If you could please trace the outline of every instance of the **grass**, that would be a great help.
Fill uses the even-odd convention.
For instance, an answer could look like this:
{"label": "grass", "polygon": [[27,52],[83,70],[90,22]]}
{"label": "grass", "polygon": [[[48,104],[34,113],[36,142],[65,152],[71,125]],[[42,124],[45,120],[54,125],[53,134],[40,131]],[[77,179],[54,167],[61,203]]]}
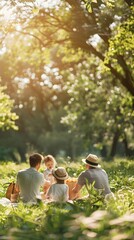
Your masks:
{"label": "grass", "polygon": [[[95,193],[95,191],[92,187],[89,189],[90,193],[90,198],[87,199],[74,201],[74,204],[68,203],[61,204],[57,203],[46,204],[40,203],[36,205],[25,205],[20,202],[17,207],[5,206],[0,205],[0,239],[7,239],[11,240],[18,239],[28,240],[33,239],[37,240],[39,239],[43,240],[48,239],[65,240],[69,239],[78,240],[85,240],[89,239],[100,240],[120,240],[124,239],[129,240],[133,240],[134,218],[134,179],[133,175],[134,169],[134,162],[127,159],[123,160],[118,159],[113,162],[103,162],[102,165],[108,173],[110,185],[115,194],[116,200],[112,200],[107,203]],[[0,197],[4,197],[6,188],[3,185],[11,180],[15,180],[18,170],[27,167],[27,164],[16,165],[15,163],[7,163],[1,162],[0,169],[0,175],[1,179],[0,184]],[[75,177],[85,168],[79,164],[71,163],[63,166],[68,166],[67,170],[70,176]],[[87,193],[87,189],[83,189],[83,194]],[[40,170],[43,171],[43,165]]]}

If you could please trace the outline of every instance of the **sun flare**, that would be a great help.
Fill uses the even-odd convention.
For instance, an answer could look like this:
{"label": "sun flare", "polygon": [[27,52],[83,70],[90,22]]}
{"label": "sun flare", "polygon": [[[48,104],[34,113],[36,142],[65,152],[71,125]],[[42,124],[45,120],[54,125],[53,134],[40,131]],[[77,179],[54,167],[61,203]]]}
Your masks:
{"label": "sun flare", "polygon": [[6,6],[2,8],[0,12],[0,14],[3,18],[3,21],[7,22],[15,18],[14,14],[13,13],[13,9]]}

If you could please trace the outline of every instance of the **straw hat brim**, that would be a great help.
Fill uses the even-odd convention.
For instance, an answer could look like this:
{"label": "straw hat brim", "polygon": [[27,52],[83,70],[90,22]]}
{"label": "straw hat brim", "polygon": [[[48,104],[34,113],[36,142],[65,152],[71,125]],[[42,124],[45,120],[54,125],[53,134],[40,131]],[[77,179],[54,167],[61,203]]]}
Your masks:
{"label": "straw hat brim", "polygon": [[101,168],[101,165],[100,164],[96,165],[92,165],[91,163],[87,163],[86,160],[87,159],[82,159],[82,162],[89,165],[90,166],[96,168]]}
{"label": "straw hat brim", "polygon": [[62,177],[61,177],[57,175],[56,174],[54,170],[53,169],[52,173],[55,178],[59,180],[64,180],[68,179],[69,175],[68,177],[68,173],[66,173],[66,176]]}

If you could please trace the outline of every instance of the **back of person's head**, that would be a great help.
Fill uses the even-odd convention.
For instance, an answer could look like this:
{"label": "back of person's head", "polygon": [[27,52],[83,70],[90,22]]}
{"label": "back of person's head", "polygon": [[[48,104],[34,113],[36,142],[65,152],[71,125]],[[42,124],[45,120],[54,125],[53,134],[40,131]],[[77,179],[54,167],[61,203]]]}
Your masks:
{"label": "back of person's head", "polygon": [[55,178],[57,182],[58,183],[63,184],[64,183],[64,179],[65,181],[68,177],[68,174],[65,168],[61,167],[59,167],[55,169],[52,171],[52,174]]}
{"label": "back of person's head", "polygon": [[65,182],[65,180],[60,180],[55,178],[56,182],[59,184],[64,184]]}
{"label": "back of person's head", "polygon": [[43,156],[42,155],[38,153],[35,153],[31,155],[30,154],[29,161],[31,167],[36,167],[39,163],[40,165],[43,158]]}

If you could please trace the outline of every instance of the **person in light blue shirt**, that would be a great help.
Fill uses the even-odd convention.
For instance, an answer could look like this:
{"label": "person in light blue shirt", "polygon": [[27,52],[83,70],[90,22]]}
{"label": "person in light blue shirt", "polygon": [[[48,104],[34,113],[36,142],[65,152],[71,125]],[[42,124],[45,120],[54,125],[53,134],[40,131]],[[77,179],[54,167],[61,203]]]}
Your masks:
{"label": "person in light blue shirt", "polygon": [[47,193],[47,199],[51,200],[49,201],[60,202],[65,202],[69,200],[69,190],[68,186],[65,182],[65,181],[68,177],[68,173],[67,173],[65,168],[61,167],[59,167],[55,169],[52,172],[52,173],[55,178],[56,182],[53,184],[52,184]]}
{"label": "person in light blue shirt", "polygon": [[36,203],[37,201],[37,199],[41,199],[41,197],[40,188],[43,187],[44,189],[44,187],[48,188],[50,185],[49,181],[45,181],[43,173],[38,172],[42,161],[43,160],[43,156],[42,155],[38,153],[33,153],[29,158],[29,162],[30,166],[28,169],[20,170],[17,175],[16,189],[20,192],[20,199],[24,202],[31,202]]}

